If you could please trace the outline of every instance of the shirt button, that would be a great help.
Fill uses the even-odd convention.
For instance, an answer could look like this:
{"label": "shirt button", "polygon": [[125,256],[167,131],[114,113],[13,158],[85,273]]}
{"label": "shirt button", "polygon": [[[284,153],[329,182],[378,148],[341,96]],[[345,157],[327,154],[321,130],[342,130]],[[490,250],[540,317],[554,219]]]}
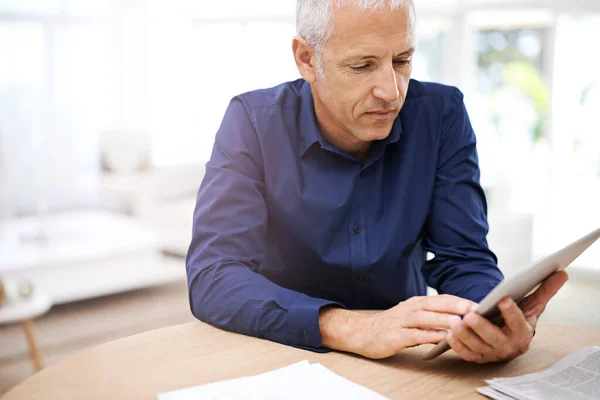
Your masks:
{"label": "shirt button", "polygon": [[356,224],[358,225],[354,225],[353,230],[354,233],[356,234],[360,234],[362,230],[360,226],[360,225]]}

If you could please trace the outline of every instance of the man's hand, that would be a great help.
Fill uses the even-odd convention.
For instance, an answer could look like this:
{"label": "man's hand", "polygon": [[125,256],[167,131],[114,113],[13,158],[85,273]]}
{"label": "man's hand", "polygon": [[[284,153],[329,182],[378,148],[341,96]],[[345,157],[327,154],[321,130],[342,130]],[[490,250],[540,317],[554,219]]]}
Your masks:
{"label": "man's hand", "polygon": [[500,301],[498,306],[504,320],[504,327],[498,327],[478,314],[470,313],[461,321],[455,321],[451,323],[451,329],[448,333],[446,338],[454,351],[465,360],[480,363],[484,363],[510,360],[524,353],[528,350],[538,319],[545,309],[548,302],[567,281],[568,277],[564,271],[558,271],[545,280],[535,292],[521,301],[518,306],[511,298],[505,298]]}
{"label": "man's hand", "polygon": [[368,315],[337,308],[328,308],[321,311],[319,321],[323,346],[336,350],[346,351],[362,355],[369,358],[379,359],[391,356],[406,348],[428,343],[438,343],[445,337],[451,325],[460,322],[460,315],[464,315],[474,307],[476,303],[454,296],[446,295],[423,297],[413,297],[386,311],[376,314]]}

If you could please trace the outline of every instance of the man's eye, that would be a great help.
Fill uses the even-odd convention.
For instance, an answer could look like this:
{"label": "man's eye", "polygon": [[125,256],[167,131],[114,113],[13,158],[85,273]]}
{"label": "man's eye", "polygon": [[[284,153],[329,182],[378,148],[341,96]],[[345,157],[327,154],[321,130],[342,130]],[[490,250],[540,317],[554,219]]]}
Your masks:
{"label": "man's eye", "polygon": [[363,64],[365,65],[355,66],[351,66],[351,68],[355,71],[363,71],[369,68],[369,64]]}
{"label": "man's eye", "polygon": [[409,65],[411,63],[412,59],[406,59],[402,60],[394,60],[394,64],[397,65],[402,66]]}

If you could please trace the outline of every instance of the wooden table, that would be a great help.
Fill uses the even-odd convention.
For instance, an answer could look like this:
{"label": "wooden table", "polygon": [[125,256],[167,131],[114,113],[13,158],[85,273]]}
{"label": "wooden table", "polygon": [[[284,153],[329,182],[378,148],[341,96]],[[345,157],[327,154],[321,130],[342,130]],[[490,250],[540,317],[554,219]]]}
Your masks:
{"label": "wooden table", "polygon": [[88,349],[67,358],[24,381],[6,394],[2,400],[43,399],[156,399],[156,393],[232,378],[261,373],[307,359],[312,363],[318,362],[340,375],[394,399],[465,399],[484,399],[474,389],[484,385],[484,379],[528,373],[546,368],[571,352],[592,345],[600,345],[600,330],[578,328],[540,323],[530,351],[524,356],[505,364],[480,365],[463,362],[451,351],[430,362],[420,360],[431,345],[408,349],[386,360],[375,361],[352,355],[339,353],[317,354],[266,341],[219,330],[201,322],[194,322],[148,332],[118,340]]}

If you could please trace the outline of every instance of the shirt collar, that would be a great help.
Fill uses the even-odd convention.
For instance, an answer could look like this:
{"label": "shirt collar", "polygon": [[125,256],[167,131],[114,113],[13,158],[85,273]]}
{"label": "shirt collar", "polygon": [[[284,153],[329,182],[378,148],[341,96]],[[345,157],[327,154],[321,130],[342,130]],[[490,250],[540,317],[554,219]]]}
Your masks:
{"label": "shirt collar", "polygon": [[401,112],[400,112],[393,123],[391,131],[387,138],[382,141],[386,144],[393,143],[394,143],[398,142],[401,136],[402,132],[402,125],[400,116]]}
{"label": "shirt collar", "polygon": [[303,156],[311,146],[322,139],[317,122],[314,106],[314,102],[310,85],[308,82],[304,81],[300,90],[301,98],[301,106],[299,124],[299,131],[301,143],[301,155]]}
{"label": "shirt collar", "polygon": [[[301,144],[301,155],[303,156],[312,145],[318,142],[323,146],[327,145],[319,130],[314,107],[314,102],[311,88],[309,83],[304,81],[300,90],[301,98],[301,105],[299,125],[299,129]],[[399,113],[394,122],[390,133],[387,138],[380,141],[383,149],[388,144],[398,142],[402,133],[402,125]]]}

